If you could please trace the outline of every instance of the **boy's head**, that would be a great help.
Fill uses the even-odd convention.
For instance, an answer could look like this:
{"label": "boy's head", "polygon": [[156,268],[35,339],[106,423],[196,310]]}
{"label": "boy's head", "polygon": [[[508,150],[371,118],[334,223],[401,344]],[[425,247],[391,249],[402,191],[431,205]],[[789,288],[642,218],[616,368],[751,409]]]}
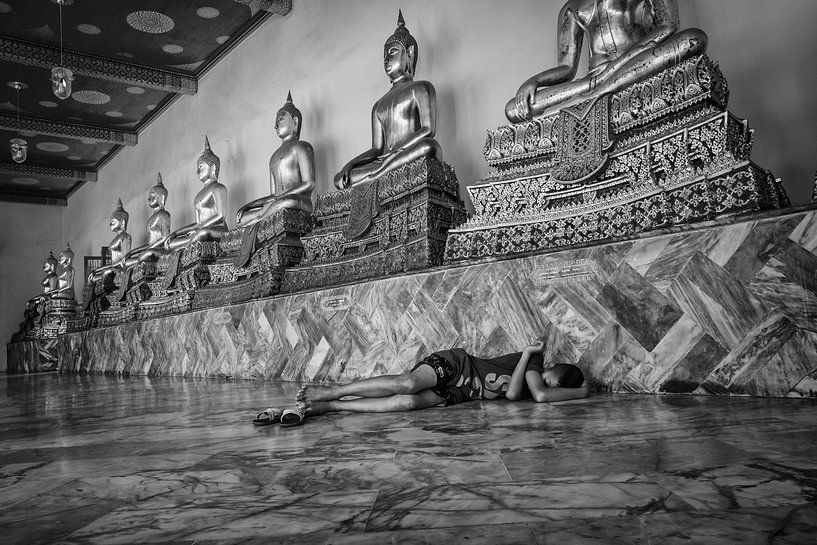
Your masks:
{"label": "boy's head", "polygon": [[543,372],[543,380],[548,387],[553,387],[576,388],[580,387],[584,381],[584,376],[582,372],[577,366],[570,364],[566,364],[558,363],[545,368]]}

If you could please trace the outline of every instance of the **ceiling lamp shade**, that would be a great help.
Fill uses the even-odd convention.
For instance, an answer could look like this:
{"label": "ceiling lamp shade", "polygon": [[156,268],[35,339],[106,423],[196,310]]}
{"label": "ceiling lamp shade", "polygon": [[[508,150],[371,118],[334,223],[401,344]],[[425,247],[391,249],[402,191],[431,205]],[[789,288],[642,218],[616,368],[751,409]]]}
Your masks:
{"label": "ceiling lamp shade", "polygon": [[56,97],[63,100],[67,98],[71,95],[72,89],[73,73],[70,69],[62,67],[54,67],[51,72],[52,91]]}
{"label": "ceiling lamp shade", "polygon": [[14,162],[19,163],[24,162],[27,158],[27,144],[26,140],[19,138],[15,138],[10,141],[10,148],[11,156]]}
{"label": "ceiling lamp shade", "polygon": [[[53,67],[51,74],[52,91],[56,97],[62,100],[66,99],[71,95],[72,89],[73,74],[71,70],[62,66]],[[52,2],[59,5],[60,37],[60,64],[64,66],[63,51],[63,36],[62,5],[73,3],[66,0],[52,0]]]}

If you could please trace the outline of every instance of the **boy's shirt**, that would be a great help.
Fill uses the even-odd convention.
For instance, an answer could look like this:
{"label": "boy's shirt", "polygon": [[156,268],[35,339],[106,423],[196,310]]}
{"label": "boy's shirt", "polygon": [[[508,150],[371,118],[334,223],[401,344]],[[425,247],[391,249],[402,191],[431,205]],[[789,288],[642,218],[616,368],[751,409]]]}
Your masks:
{"label": "boy's shirt", "polygon": [[[446,385],[459,387],[470,399],[480,399],[491,400],[505,397],[512,374],[522,355],[521,351],[488,359],[479,358],[471,355],[461,348],[455,348],[436,353],[455,366],[457,374],[453,380]],[[531,354],[525,371],[534,370],[541,374],[543,370],[543,354]],[[523,397],[531,397],[526,384],[523,388]]]}

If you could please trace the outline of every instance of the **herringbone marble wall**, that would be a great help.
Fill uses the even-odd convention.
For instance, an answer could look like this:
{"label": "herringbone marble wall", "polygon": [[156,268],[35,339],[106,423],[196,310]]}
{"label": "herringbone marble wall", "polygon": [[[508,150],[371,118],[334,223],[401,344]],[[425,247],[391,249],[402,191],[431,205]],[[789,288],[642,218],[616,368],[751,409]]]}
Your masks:
{"label": "herringbone marble wall", "polygon": [[62,370],[307,381],[340,381],[406,370],[431,351],[457,346],[487,357],[521,349],[530,339],[545,338],[547,361],[576,363],[589,373],[598,388],[638,392],[684,392],[773,396],[817,394],[817,211],[807,210],[782,215],[504,261],[470,265],[250,303],[63,336],[59,348]]}

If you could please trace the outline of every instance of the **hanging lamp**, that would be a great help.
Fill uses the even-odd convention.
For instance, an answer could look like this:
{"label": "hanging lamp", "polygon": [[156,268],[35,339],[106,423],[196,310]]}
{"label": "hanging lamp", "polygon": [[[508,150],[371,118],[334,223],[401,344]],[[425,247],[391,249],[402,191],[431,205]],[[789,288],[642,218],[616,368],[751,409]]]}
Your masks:
{"label": "hanging lamp", "polygon": [[10,151],[13,161],[17,163],[23,163],[27,158],[27,141],[19,137],[20,135],[20,117],[19,94],[20,89],[25,87],[25,84],[17,81],[9,82],[10,86],[16,89],[17,103],[17,127],[18,137],[11,139],[10,144]]}
{"label": "hanging lamp", "polygon": [[73,72],[69,69],[64,67],[63,40],[62,6],[67,3],[66,0],[52,0],[52,2],[59,5],[60,31],[60,66],[52,68],[51,74],[52,90],[55,96],[62,100],[67,99],[71,94],[72,90]]}

